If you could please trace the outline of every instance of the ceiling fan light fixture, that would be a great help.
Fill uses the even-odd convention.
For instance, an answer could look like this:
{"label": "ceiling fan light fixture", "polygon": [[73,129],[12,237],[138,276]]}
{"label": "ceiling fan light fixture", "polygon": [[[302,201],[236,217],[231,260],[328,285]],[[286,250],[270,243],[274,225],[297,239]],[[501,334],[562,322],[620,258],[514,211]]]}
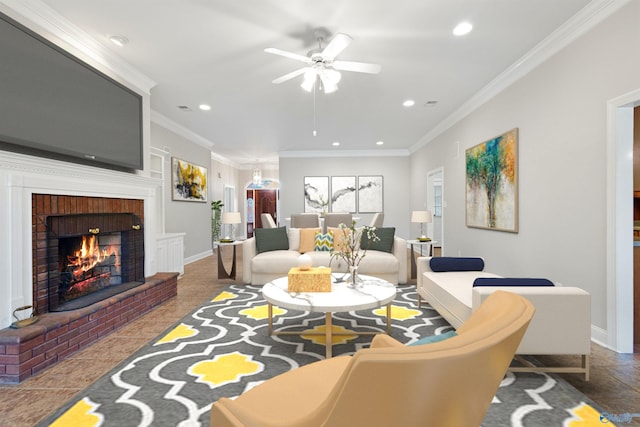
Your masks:
{"label": "ceiling fan light fixture", "polygon": [[304,74],[304,78],[302,83],[301,86],[305,91],[310,92],[313,90],[317,77],[317,72],[313,69],[308,69]]}

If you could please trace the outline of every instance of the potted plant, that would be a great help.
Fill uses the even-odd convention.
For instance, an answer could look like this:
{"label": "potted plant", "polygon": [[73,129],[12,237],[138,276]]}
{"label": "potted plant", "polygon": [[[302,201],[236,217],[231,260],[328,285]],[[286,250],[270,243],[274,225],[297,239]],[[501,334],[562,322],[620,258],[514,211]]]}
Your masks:
{"label": "potted plant", "polygon": [[219,241],[221,228],[221,215],[223,204],[222,200],[211,201],[212,216],[211,223],[211,233],[212,243]]}

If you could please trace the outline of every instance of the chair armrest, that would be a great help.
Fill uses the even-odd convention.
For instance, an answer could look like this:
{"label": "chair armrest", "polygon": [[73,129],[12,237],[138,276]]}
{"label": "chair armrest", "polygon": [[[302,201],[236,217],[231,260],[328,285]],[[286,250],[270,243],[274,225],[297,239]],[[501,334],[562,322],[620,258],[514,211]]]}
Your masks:
{"label": "chair armrest", "polygon": [[421,288],[423,279],[423,273],[425,272],[432,271],[429,263],[432,257],[418,257],[416,261],[417,271],[417,278],[416,276],[417,283],[416,281],[417,288]]}
{"label": "chair armrest", "polygon": [[402,347],[405,345],[393,338],[385,334],[376,334],[373,339],[370,348],[381,348],[398,347]]}
{"label": "chair armrest", "polygon": [[256,244],[255,241],[255,237],[247,238],[243,243],[243,259],[242,257],[243,265],[243,282],[246,284],[251,284],[252,277],[251,270],[251,261],[257,254]]}

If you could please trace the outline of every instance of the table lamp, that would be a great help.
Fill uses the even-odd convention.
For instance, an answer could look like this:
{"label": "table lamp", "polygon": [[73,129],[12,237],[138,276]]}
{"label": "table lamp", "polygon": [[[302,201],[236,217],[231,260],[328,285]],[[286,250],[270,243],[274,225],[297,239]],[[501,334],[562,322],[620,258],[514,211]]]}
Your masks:
{"label": "table lamp", "polygon": [[420,223],[421,233],[420,231],[421,236],[416,239],[422,241],[428,241],[431,239],[426,236],[424,228],[424,224],[432,222],[432,213],[429,211],[412,211],[411,222],[416,223]]}
{"label": "table lamp", "polygon": [[230,234],[226,234],[224,238],[219,241],[224,242],[233,242],[235,238],[235,224],[241,224],[241,217],[239,212],[223,212],[221,218],[221,224],[230,226]]}

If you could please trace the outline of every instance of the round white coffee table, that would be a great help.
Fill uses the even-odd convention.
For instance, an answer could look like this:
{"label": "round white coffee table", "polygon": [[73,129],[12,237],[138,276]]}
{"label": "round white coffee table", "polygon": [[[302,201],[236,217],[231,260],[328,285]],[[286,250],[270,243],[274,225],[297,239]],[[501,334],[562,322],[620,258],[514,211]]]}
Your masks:
{"label": "round white coffee table", "polygon": [[[370,276],[360,275],[363,283],[355,287],[345,282],[336,282],[336,278],[344,276],[340,274],[333,274],[332,279],[332,292],[288,292],[288,277],[279,278],[264,285],[262,290],[263,296],[268,303],[268,330],[270,335],[325,335],[326,343],[326,357],[330,358],[332,354],[333,335],[347,335],[345,333],[332,333],[332,313],[371,309],[386,306],[386,333],[390,333],[391,303],[396,294],[396,286],[384,280]],[[325,333],[282,331],[274,331],[272,319],[273,311],[273,305],[284,308],[313,312],[325,312]],[[372,335],[379,332],[355,332],[348,335]]]}

